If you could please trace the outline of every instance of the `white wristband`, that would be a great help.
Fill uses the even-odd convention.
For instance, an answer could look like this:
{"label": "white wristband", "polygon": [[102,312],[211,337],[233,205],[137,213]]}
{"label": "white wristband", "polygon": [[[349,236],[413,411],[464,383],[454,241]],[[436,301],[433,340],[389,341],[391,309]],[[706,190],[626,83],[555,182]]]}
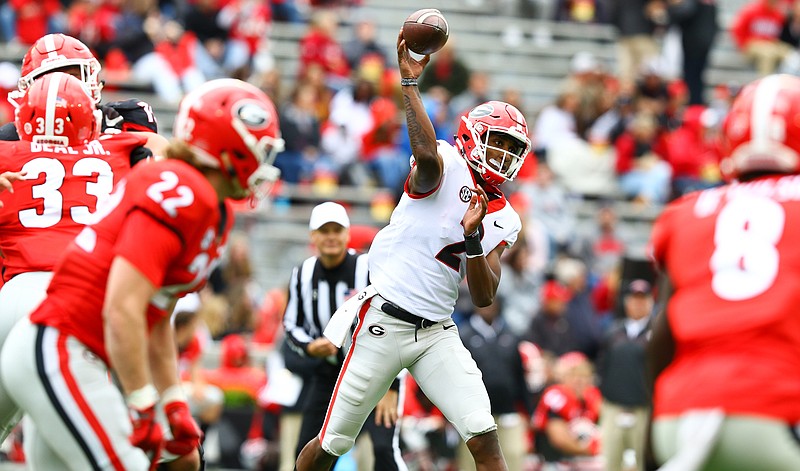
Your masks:
{"label": "white wristband", "polygon": [[177,384],[172,386],[171,386],[164,391],[161,397],[161,403],[166,404],[178,401],[183,402],[187,402],[187,398],[184,392],[183,388],[181,384]]}
{"label": "white wristband", "polygon": [[147,384],[147,385],[130,393],[126,398],[126,401],[129,406],[137,410],[144,410],[154,405],[158,401],[159,397],[157,389],[151,384]]}

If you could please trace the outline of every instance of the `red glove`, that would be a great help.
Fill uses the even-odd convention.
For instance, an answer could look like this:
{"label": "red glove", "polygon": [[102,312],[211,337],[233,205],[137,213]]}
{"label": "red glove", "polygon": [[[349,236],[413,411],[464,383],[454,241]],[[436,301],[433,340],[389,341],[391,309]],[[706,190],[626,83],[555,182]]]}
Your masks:
{"label": "red glove", "polygon": [[165,404],[164,409],[172,433],[173,439],[166,442],[166,448],[170,453],[181,456],[188,454],[199,447],[202,436],[202,432],[197,424],[191,415],[188,405],[185,401],[174,401]]}
{"label": "red glove", "polygon": [[590,455],[595,456],[600,454],[601,450],[601,443],[599,435],[592,437],[592,438],[589,443],[589,451]]}
{"label": "red glove", "polygon": [[142,410],[131,408],[131,418],[133,426],[133,432],[130,437],[130,443],[150,454],[152,453],[159,454],[164,441],[164,437],[161,427],[156,420],[155,404]]}
{"label": "red glove", "polygon": [[129,439],[131,444],[145,451],[151,459],[153,463],[157,462],[164,444],[164,438],[162,429],[156,420],[155,406],[158,399],[158,394],[155,388],[151,385],[147,385],[128,395],[126,399],[130,412],[133,427],[133,431]]}

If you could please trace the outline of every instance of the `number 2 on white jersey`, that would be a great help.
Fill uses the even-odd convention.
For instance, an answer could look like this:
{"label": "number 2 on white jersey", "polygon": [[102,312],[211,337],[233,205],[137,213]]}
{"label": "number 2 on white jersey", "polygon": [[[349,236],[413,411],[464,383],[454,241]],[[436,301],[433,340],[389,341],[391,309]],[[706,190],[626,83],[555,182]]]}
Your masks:
{"label": "number 2 on white jersey", "polygon": [[730,301],[739,301],[751,298],[763,293],[774,283],[779,267],[780,255],[776,247],[783,233],[785,220],[785,211],[779,203],[766,197],[749,195],[732,199],[723,208],[717,218],[714,236],[715,249],[710,261],[710,268],[713,274],[712,281],[712,291],[721,298]]}
{"label": "number 2 on white jersey", "polygon": [[[66,170],[62,162],[53,158],[35,158],[25,164],[21,170],[27,173],[26,179],[36,179],[44,173],[44,182],[31,188],[33,198],[43,200],[44,210],[40,213],[34,208],[19,211],[18,216],[21,226],[29,228],[47,228],[55,225],[62,219],[63,209],[63,195],[60,190],[66,175]],[[96,182],[86,182],[86,194],[97,197],[98,202],[108,197],[113,188],[113,172],[109,163],[101,159],[95,158],[84,158],[75,162],[71,173],[76,176],[90,176],[94,174],[98,174]],[[75,206],[70,209],[70,216],[77,224],[89,224],[91,213],[88,206]]]}

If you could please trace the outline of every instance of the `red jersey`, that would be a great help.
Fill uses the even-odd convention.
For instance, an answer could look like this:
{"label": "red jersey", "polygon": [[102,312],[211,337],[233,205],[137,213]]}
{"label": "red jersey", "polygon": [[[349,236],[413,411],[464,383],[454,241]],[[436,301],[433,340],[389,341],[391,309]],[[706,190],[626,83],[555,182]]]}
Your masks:
{"label": "red jersey", "polygon": [[778,43],[785,18],[784,10],[780,7],[776,6],[771,6],[767,1],[754,1],[745,5],[734,17],[731,26],[731,37],[740,49],[744,49],[751,40],[764,40]]}
{"label": "red jersey", "polygon": [[536,446],[538,451],[548,463],[575,458],[565,454],[551,443],[545,431],[549,421],[554,418],[562,419],[566,422],[572,435],[581,442],[586,441],[593,443],[592,450],[596,455],[599,445],[599,432],[597,426],[602,399],[599,389],[593,386],[587,387],[584,391],[582,398],[578,398],[572,390],[560,384],[556,384],[547,388],[544,392],[533,416],[533,428],[537,435]]}
{"label": "red jersey", "polygon": [[98,210],[98,221],[81,232],[67,249],[56,270],[47,292],[48,297],[31,316],[31,322],[52,326],[75,337],[108,364],[104,341],[102,310],[110,267],[115,257],[120,256],[133,265],[160,290],[151,299],[147,317],[148,332],[156,322],[166,315],[166,309],[174,298],[199,289],[203,286],[211,269],[217,264],[232,224],[229,203],[221,204],[213,187],[200,172],[187,163],[175,159],[138,165],[120,182],[106,204]]}
{"label": "red jersey", "polygon": [[544,431],[551,416],[557,416],[569,423],[573,421],[584,419],[596,424],[599,417],[600,405],[602,401],[599,389],[593,386],[586,388],[582,400],[577,398],[571,390],[560,384],[556,384],[549,387],[545,390],[534,414],[533,421],[533,426],[536,431]]}
{"label": "red jersey", "polygon": [[760,415],[782,419],[794,423],[800,421],[800,319],[796,312],[800,299],[800,187],[800,176],[773,176],[690,194],[670,204],[656,221],[651,240],[654,259],[668,274],[674,290],[667,306],[667,314],[676,346],[673,362],[663,372],[656,382],[654,412],[656,416],[678,415],[690,409],[720,407],[730,414]]}
{"label": "red jersey", "polygon": [[36,271],[52,271],[67,246],[91,219],[99,201],[107,199],[118,181],[130,171],[130,151],[145,144],[146,137],[128,133],[103,135],[100,139],[78,147],[64,147],[39,144],[26,141],[0,141],[0,169],[27,172],[27,179],[14,183],[14,193],[3,192],[0,196],[4,206],[0,212],[0,249],[5,257],[3,275],[5,281],[20,273]]}

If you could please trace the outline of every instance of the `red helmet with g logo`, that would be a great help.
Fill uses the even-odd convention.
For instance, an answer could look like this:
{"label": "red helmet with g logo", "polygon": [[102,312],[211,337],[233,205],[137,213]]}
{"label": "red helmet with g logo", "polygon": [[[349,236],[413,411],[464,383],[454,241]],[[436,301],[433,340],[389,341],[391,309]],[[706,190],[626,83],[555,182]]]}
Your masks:
{"label": "red helmet with g logo", "polygon": [[89,95],[80,80],[68,74],[60,72],[52,72],[34,82],[25,92],[15,113],[15,126],[21,140],[47,144],[77,146],[97,138],[99,131],[95,102]]}
{"label": "red helmet with g logo", "polygon": [[781,173],[799,173],[800,167],[800,81],[798,77],[782,74],[777,74],[761,78],[747,85],[736,98],[725,121],[723,131],[723,146],[726,157],[721,164],[723,173],[733,178],[738,178],[743,175],[756,172]]}
{"label": "red helmet with g logo", "polygon": [[284,143],[280,136],[278,116],[272,101],[263,91],[248,83],[234,79],[220,79],[207,82],[185,96],[179,107],[173,130],[174,136],[188,144],[203,164],[213,168],[219,168],[242,187],[256,193],[263,184],[276,181],[281,173],[272,164],[277,154],[283,150]]}
{"label": "red helmet with g logo", "polygon": [[[456,145],[471,167],[480,174],[487,183],[498,185],[504,182],[513,180],[518,172],[531,148],[531,141],[529,137],[525,118],[517,108],[507,103],[498,101],[490,101],[474,108],[466,116],[462,116],[455,138]],[[503,134],[512,138],[516,144],[511,149],[507,150],[492,145],[490,138],[495,133]],[[500,158],[488,159],[487,150],[492,150],[494,155]]]}
{"label": "red helmet with g logo", "polygon": [[12,104],[37,78],[54,70],[72,66],[80,67],[81,80],[96,103],[101,99],[101,85],[99,81],[100,65],[87,46],[78,39],[60,33],[46,35],[37,40],[26,53],[23,59],[20,78],[17,91],[9,94]]}

